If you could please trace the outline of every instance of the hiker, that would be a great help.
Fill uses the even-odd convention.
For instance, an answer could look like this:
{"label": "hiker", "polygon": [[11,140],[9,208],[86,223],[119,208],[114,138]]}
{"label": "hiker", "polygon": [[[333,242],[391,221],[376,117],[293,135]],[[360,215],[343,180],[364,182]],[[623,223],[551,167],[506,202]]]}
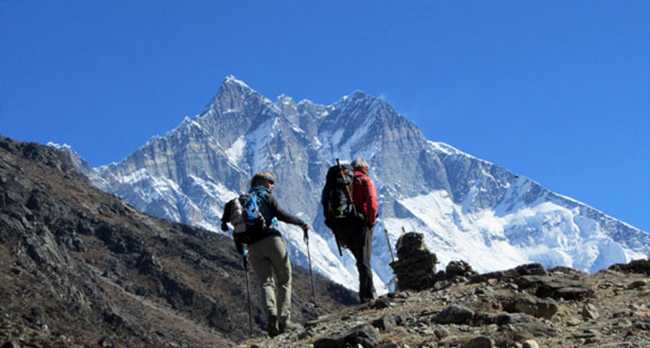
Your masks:
{"label": "hiker", "polygon": [[[251,225],[246,221],[246,233],[237,233],[237,226],[235,226],[235,242],[241,255],[246,255],[242,244],[246,244],[248,248],[248,257],[262,288],[262,305],[266,312],[268,320],[267,327],[268,334],[272,337],[290,330],[300,328],[300,325],[291,321],[291,265],[286,246],[277,227],[277,220],[299,226],[303,229],[305,239],[307,240],[309,227],[304,221],[282,209],[272,194],[275,179],[270,172],[262,172],[254,175],[251,181],[249,193],[238,198],[244,210],[243,214],[247,213],[247,200],[254,195],[260,216],[261,226],[253,231],[249,231]],[[232,222],[231,217],[233,209],[225,209],[221,227],[224,232],[228,230],[227,222]]]}
{"label": "hiker", "polygon": [[368,175],[368,164],[361,158],[357,158],[349,166],[338,163],[328,171],[326,184],[323,190],[322,201],[325,217],[325,223],[334,233],[338,243],[350,249],[356,260],[357,269],[359,274],[359,299],[363,304],[375,298],[371,266],[372,240],[373,227],[377,219],[378,206],[376,190],[373,182]]}

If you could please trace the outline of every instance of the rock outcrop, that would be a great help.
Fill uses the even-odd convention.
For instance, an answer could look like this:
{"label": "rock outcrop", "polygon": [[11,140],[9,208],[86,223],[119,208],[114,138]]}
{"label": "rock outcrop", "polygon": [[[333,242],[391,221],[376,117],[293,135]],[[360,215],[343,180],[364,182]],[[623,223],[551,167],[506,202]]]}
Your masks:
{"label": "rock outcrop", "polygon": [[[334,348],[355,347],[373,348],[482,347],[524,348],[522,347],[650,347],[650,289],[645,268],[646,260],[638,260],[590,275],[564,267],[547,269],[538,264],[527,264],[508,270],[478,275],[462,261],[452,261],[443,271],[435,272],[432,268],[418,274],[430,282],[418,291],[410,289],[388,294],[371,303],[330,314],[309,322],[304,331],[282,335],[271,340],[258,338],[246,341],[239,347],[330,347]],[[420,248],[419,237],[416,233],[406,235],[397,249],[402,264],[409,264],[410,258],[420,260],[425,253],[428,261],[433,255]],[[410,249],[400,249],[407,245]]]}

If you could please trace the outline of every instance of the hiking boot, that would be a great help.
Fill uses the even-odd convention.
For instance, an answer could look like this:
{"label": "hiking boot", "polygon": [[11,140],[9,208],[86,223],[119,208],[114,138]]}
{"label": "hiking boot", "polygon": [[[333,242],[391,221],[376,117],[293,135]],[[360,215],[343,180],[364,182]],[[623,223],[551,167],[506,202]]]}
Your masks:
{"label": "hiking boot", "polygon": [[280,333],[284,333],[288,331],[293,331],[300,330],[303,328],[300,324],[293,322],[288,318],[284,317],[281,317],[279,323],[279,329]]}
{"label": "hiking boot", "polygon": [[270,337],[274,337],[281,333],[280,332],[278,328],[278,320],[277,316],[269,316],[267,326],[267,332]]}

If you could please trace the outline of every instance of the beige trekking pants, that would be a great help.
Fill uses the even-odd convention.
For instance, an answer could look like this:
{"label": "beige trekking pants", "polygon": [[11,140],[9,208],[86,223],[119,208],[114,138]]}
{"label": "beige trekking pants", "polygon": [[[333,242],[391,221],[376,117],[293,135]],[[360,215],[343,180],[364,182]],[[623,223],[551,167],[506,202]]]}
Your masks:
{"label": "beige trekking pants", "polygon": [[291,302],[291,265],[285,244],[282,238],[278,236],[271,236],[249,245],[249,254],[250,262],[261,285],[262,291],[262,305],[266,310],[268,316],[276,316],[290,318]]}

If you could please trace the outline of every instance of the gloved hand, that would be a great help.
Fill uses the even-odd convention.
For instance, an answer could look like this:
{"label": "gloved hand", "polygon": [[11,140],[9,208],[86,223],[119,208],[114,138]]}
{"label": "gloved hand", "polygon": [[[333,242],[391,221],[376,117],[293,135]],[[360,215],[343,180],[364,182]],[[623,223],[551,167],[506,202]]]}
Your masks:
{"label": "gloved hand", "polygon": [[222,222],[221,225],[221,230],[224,232],[228,231],[229,228],[226,222]]}
{"label": "gloved hand", "polygon": [[301,227],[303,231],[303,236],[304,240],[308,240],[308,236],[309,226],[308,224],[305,224],[301,226]]}

